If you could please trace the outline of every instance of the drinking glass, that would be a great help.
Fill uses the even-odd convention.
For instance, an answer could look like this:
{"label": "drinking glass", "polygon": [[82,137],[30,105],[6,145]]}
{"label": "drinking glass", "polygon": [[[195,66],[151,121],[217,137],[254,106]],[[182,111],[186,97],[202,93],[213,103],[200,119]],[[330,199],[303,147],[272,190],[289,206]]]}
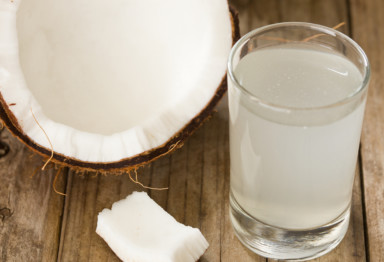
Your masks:
{"label": "drinking glass", "polygon": [[307,23],[290,22],[270,25],[252,31],[239,40],[231,51],[228,66],[228,82],[230,125],[230,218],[236,235],[243,244],[256,253],[265,257],[298,261],[315,258],[332,250],[343,238],[348,228],[353,184],[370,72],[368,59],[361,48],[351,39],[339,31],[319,25]]}

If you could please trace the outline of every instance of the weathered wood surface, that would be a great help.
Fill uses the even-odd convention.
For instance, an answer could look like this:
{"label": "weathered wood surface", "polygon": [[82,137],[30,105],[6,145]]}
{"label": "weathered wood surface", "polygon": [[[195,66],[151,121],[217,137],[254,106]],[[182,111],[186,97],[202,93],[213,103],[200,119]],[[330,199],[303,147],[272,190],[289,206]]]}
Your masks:
{"label": "weathered wood surface", "polygon": [[[81,175],[63,169],[56,183],[58,191],[67,193],[64,197],[53,192],[53,182],[56,170],[39,171],[31,178],[37,168],[42,167],[43,161],[39,156],[34,155],[5,130],[0,134],[0,261],[120,261],[95,232],[98,213],[104,208],[110,208],[112,203],[125,197],[133,191],[142,191],[140,187],[132,183],[127,174],[102,176],[89,173]],[[355,180],[350,227],[345,239],[334,251],[314,261],[384,261],[384,177],[383,173],[384,155],[384,103],[383,81],[380,77],[384,72],[382,47],[384,39],[383,20],[384,3],[380,0],[230,0],[231,4],[239,10],[242,34],[260,26],[281,21],[306,21],[332,26],[344,21],[348,24],[340,30],[353,36],[366,50],[371,61],[373,71],[363,136],[360,163]],[[247,250],[235,237],[229,221],[228,209],[229,175],[228,122],[227,104],[224,99],[219,106],[215,115],[187,141],[184,147],[171,155],[162,158],[139,170],[139,178],[142,183],[154,187],[169,187],[168,191],[149,191],[150,196],[180,222],[200,229],[211,245],[200,261],[268,261]]]}
{"label": "weathered wood surface", "polygon": [[[6,130],[2,130],[0,137],[0,147],[0,261],[55,261],[57,256],[64,202],[65,199],[54,192],[52,186],[56,171],[52,169],[44,172],[39,170],[43,164],[41,157],[34,155],[27,149]],[[64,191],[64,183],[59,181],[56,185],[57,190]],[[9,147],[9,151],[4,149]]]}
{"label": "weathered wood surface", "polygon": [[381,0],[351,0],[352,35],[366,52],[370,60],[372,72],[364,125],[361,144],[362,167],[364,190],[364,202],[366,222],[366,230],[368,254],[370,261],[379,262],[384,261],[384,91],[384,53],[383,49],[384,45],[384,18],[383,14],[384,8],[384,2]]}

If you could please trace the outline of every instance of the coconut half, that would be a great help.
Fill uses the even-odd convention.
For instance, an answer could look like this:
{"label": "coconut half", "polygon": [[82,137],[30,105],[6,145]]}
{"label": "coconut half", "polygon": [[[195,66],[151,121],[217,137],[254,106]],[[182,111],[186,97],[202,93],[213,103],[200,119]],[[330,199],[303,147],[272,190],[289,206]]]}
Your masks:
{"label": "coconut half", "polygon": [[113,0],[0,0],[0,116],[9,130],[31,148],[48,157],[54,152],[52,161],[76,168],[102,171],[133,168],[151,161],[181,146],[183,142],[209,115],[226,90],[226,63],[232,45],[239,36],[237,17],[229,11],[227,0]]}

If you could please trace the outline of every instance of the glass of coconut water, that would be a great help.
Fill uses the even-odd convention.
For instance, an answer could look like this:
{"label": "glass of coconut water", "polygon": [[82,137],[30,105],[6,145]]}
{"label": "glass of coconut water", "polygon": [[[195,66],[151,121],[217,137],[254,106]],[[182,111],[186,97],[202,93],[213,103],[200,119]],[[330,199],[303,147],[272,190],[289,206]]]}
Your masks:
{"label": "glass of coconut water", "polygon": [[362,49],[347,36],[335,30],[323,26],[306,23],[280,23],[259,28],[246,35],[234,46],[229,59],[228,78],[229,92],[231,176],[230,213],[232,224],[236,234],[243,244],[260,255],[274,259],[303,260],[315,258],[332,250],[343,238],[348,228],[352,191],[370,72],[368,60]]}

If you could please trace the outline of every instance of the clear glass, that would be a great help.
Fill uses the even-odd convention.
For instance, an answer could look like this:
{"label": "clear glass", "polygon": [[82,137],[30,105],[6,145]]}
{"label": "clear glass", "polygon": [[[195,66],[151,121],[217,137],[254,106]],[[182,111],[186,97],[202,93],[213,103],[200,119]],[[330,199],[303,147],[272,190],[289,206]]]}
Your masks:
{"label": "clear glass", "polygon": [[290,22],[271,25],[257,29],[244,36],[233,48],[229,58],[228,75],[230,127],[231,182],[230,205],[230,216],[235,233],[243,244],[258,254],[268,258],[300,261],[314,258],[329,252],[343,239],[348,227],[353,184],[370,72],[368,60],[362,49],[347,36],[333,29],[314,24]]}

